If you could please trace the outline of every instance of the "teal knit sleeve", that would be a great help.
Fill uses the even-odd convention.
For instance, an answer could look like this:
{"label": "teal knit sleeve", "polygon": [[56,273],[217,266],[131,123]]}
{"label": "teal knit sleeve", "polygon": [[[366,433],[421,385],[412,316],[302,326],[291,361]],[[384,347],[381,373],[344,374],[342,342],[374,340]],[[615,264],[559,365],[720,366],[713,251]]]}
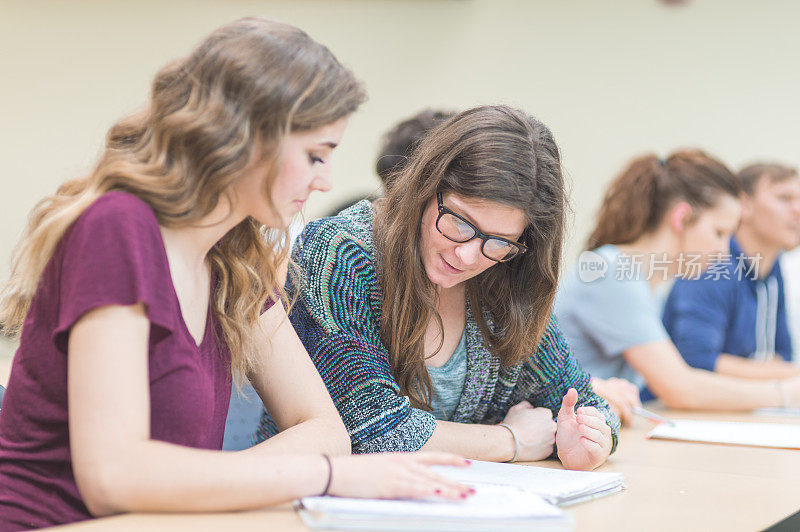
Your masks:
{"label": "teal knit sleeve", "polygon": [[590,374],[585,373],[572,355],[567,341],[560,331],[555,317],[552,315],[535,354],[524,363],[517,386],[526,388],[528,393],[521,393],[535,406],[545,407],[551,410],[556,418],[563,398],[569,388],[575,388],[579,395],[577,407],[586,406],[596,407],[604,416],[612,431],[612,453],[616,449],[620,427],[620,419],[611,411],[607,402],[592,390]]}
{"label": "teal knit sleeve", "polygon": [[309,224],[303,234],[302,245],[295,248],[294,258],[305,278],[299,287],[298,300],[290,315],[290,319],[322,377],[347,428],[356,453],[414,451],[422,447],[432,435],[436,425],[434,417],[428,412],[412,408],[408,397],[402,395],[392,375],[388,353],[380,339],[380,297],[374,262],[365,244],[341,228],[333,218]]}

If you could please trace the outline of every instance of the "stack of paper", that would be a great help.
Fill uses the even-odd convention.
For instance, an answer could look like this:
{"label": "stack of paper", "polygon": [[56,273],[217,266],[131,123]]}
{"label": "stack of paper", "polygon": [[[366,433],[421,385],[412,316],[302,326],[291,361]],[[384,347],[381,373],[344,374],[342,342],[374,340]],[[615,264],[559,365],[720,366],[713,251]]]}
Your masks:
{"label": "stack of paper", "polygon": [[558,508],[546,502],[540,496],[511,486],[475,485],[476,494],[463,501],[447,501],[440,499],[422,501],[359,499],[332,497],[307,497],[298,502],[298,511],[304,523],[311,528],[390,530],[482,531],[522,531],[545,530],[563,531],[573,529],[573,520]]}
{"label": "stack of paper", "polygon": [[688,420],[674,420],[674,424],[661,423],[647,435],[652,438],[657,438],[690,441],[781,448],[800,449],[800,425],[706,421]]}
{"label": "stack of paper", "polygon": [[435,471],[448,477],[470,485],[485,484],[511,486],[537,494],[550,503],[564,506],[621,491],[625,487],[623,474],[619,473],[588,472],[478,461],[473,461],[469,467],[456,467],[434,466]]}

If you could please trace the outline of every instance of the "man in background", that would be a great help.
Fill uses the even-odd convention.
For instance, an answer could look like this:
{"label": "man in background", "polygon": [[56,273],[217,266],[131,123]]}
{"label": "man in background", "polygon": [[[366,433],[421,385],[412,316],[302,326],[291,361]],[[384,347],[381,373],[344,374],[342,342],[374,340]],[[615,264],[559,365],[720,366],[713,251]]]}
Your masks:
{"label": "man in background", "polygon": [[792,344],[787,322],[786,297],[779,258],[782,252],[797,246],[800,238],[800,179],[795,169],[776,164],[752,164],[739,172],[743,192],[741,225],[731,240],[730,255],[699,279],[676,281],[666,303],[663,319],[666,329],[687,363],[695,367],[731,376],[758,379],[781,379],[800,374],[800,368],[789,363],[792,357]]}

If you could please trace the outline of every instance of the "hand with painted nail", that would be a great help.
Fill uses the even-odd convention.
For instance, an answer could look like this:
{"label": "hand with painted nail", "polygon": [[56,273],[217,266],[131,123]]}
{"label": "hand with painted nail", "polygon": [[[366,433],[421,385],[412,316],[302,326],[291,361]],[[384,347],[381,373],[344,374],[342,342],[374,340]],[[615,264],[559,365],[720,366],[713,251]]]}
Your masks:
{"label": "hand with painted nail", "polygon": [[580,470],[591,470],[602,464],[610,454],[612,443],[612,436],[611,429],[606,422],[605,418],[595,407],[580,407],[575,410],[578,398],[578,393],[574,388],[570,388],[564,397],[557,417],[556,444],[558,451],[558,456],[565,468]]}
{"label": "hand with painted nail", "polygon": [[415,453],[387,453],[331,457],[331,481],[328,494],[343,497],[392,499],[400,498],[413,499],[436,497],[454,500],[464,499],[475,493],[470,487],[432,472],[429,465],[468,466],[470,461],[449,453],[439,452],[417,452]]}

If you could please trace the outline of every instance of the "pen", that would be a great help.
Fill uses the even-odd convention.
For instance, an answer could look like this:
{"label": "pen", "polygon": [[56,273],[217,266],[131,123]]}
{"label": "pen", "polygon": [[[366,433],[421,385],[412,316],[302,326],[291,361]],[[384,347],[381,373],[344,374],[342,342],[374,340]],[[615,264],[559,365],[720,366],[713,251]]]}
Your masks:
{"label": "pen", "polygon": [[653,421],[660,423],[665,423],[675,427],[675,422],[667,418],[655,413],[641,407],[633,407],[632,410],[634,414],[639,415]]}

